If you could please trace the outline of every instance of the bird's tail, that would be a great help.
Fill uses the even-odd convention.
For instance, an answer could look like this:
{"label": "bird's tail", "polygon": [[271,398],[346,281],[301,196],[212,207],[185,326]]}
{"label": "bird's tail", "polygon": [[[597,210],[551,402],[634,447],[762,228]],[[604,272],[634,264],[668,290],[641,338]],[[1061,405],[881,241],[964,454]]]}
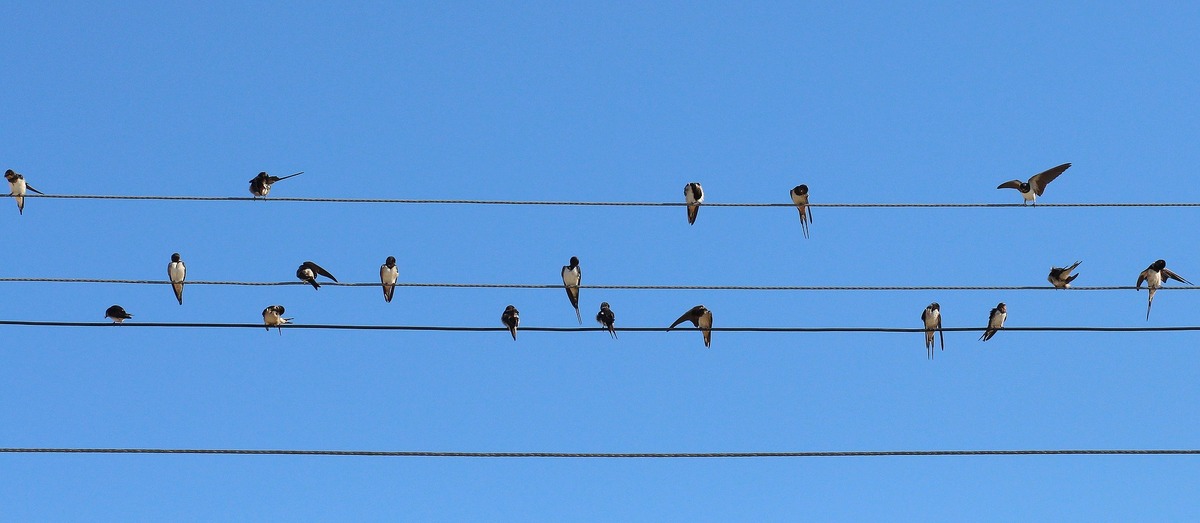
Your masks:
{"label": "bird's tail", "polygon": [[314,278],[307,281],[316,289],[319,290],[320,286],[320,285]]}

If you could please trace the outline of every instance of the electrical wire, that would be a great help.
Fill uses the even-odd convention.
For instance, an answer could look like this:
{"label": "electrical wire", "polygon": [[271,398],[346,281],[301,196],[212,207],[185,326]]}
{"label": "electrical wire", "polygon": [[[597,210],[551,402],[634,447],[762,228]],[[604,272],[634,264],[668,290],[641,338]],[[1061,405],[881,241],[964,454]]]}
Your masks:
{"label": "electrical wire", "polygon": [[671,452],[649,453],[568,452],[489,452],[324,450],[244,449],[174,449],[152,448],[13,448],[0,448],[0,454],[131,454],[307,456],[404,457],[471,458],[544,458],[661,459],[698,458],[716,459],[737,458],[794,458],[851,457],[1023,456],[1086,456],[1109,455],[1170,456],[1200,455],[1200,449],[1038,449],[1016,450],[920,450],[864,451],[724,452]]}

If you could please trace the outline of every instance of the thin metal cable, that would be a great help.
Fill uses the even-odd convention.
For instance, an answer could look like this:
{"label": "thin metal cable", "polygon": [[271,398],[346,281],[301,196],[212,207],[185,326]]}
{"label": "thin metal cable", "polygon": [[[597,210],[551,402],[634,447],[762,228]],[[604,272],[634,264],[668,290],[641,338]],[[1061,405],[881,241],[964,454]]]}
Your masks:
{"label": "thin metal cable", "polygon": [[804,451],[782,452],[663,452],[659,453],[553,452],[493,452],[314,450],[254,449],[175,449],[153,448],[0,448],[0,453],[15,454],[180,454],[205,455],[308,456],[405,457],[470,458],[596,458],[617,459],[640,458],[802,458],[825,457],[924,457],[947,456],[1043,456],[1154,455],[1200,455],[1200,449],[1038,449],[1016,450],[906,450],[884,451]]}
{"label": "thin metal cable", "polygon": [[[131,328],[237,328],[264,329],[266,325],[259,323],[198,323],[176,322],[140,322],[133,320],[118,325],[110,322],[86,322],[19,320],[0,320],[0,326],[72,327]],[[280,326],[284,329],[406,331],[467,332],[508,332],[506,327],[442,326],[326,324],[301,324],[290,323]],[[712,332],[793,333],[924,333],[924,328],[854,327],[712,327]],[[1200,326],[1119,327],[1067,326],[1033,326],[1029,327],[1005,327],[1000,330],[1022,332],[1175,332],[1200,331]],[[550,327],[524,326],[519,328],[519,332],[552,332],[561,333],[584,332],[608,332],[604,327]],[[668,328],[662,327],[617,327],[616,332],[665,332]],[[987,327],[947,327],[940,330],[946,332],[983,332]],[[673,331],[697,331],[695,327],[676,327]]]}

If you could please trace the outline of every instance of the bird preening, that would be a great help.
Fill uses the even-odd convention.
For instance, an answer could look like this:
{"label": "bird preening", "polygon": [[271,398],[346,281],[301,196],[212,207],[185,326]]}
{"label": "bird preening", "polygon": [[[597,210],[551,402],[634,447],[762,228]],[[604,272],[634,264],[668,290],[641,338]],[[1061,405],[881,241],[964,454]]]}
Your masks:
{"label": "bird preening", "polygon": [[266,172],[261,172],[249,182],[250,184],[249,191],[256,197],[266,197],[270,192],[272,184],[277,182],[283,180],[303,174],[303,171],[281,177],[268,175]]}
{"label": "bird preening", "polygon": [[296,272],[296,277],[301,280],[313,286],[313,288],[319,290],[320,285],[316,280],[316,276],[320,275],[330,279],[336,283],[337,279],[330,273],[318,265],[311,261],[304,261],[298,268]]}
{"label": "bird preening", "polygon": [[1146,318],[1147,322],[1149,317],[1153,300],[1157,289],[1169,280],[1173,279],[1189,285],[1193,285],[1189,281],[1180,276],[1176,273],[1166,268],[1166,262],[1162,258],[1154,262],[1146,269],[1141,272],[1134,289],[1140,290],[1141,283],[1146,282],[1149,294],[1147,303]]}
{"label": "bird preening", "polygon": [[602,302],[600,306],[600,310],[596,316],[596,321],[607,329],[613,339],[618,339],[615,330],[615,315],[607,302]]}
{"label": "bird preening", "polygon": [[44,194],[39,191],[28,184],[22,175],[9,168],[4,175],[10,186],[10,195],[14,196],[19,210],[19,214],[23,215],[24,200],[28,190],[38,194]]}
{"label": "bird preening", "polygon": [[691,322],[694,326],[702,331],[706,348],[710,347],[711,343],[711,332],[713,317],[712,312],[702,305],[697,305],[686,312],[675,321],[667,330],[668,332],[681,323],[686,321]]}
{"label": "bird preening", "polygon": [[125,309],[121,306],[115,304],[106,309],[104,317],[112,320],[116,324],[121,324],[124,320],[133,318],[133,316],[125,311]]}
{"label": "bird preening", "polygon": [[1007,315],[1007,308],[1005,303],[1001,302],[994,308],[990,310],[987,326],[983,334],[981,335],[980,340],[985,342],[991,339],[999,330],[1003,328]]}
{"label": "bird preening", "polygon": [[793,188],[790,194],[793,202],[796,206],[799,212],[800,221],[802,225],[802,231],[805,238],[809,238],[809,224],[812,220],[811,213],[809,206],[809,190],[807,185],[802,184]]}
{"label": "bird preening", "polygon": [[1076,261],[1075,263],[1065,268],[1055,267],[1051,268],[1047,279],[1056,289],[1066,289],[1070,287],[1070,283],[1080,275],[1076,274],[1071,274],[1074,269],[1080,265],[1081,261]]}
{"label": "bird preening", "polygon": [[289,323],[294,318],[284,318],[285,308],[281,305],[270,305],[263,310],[262,314],[265,327],[268,332],[271,326],[275,326],[281,336],[281,325]]}
{"label": "bird preening", "polygon": [[686,185],[684,191],[687,208],[687,215],[689,224],[694,224],[697,217],[699,207],[704,200],[704,194],[700,183],[693,182]]}
{"label": "bird preening", "polygon": [[502,314],[501,319],[502,324],[507,327],[511,334],[514,341],[517,339],[517,331],[520,321],[519,312],[514,306],[510,304],[506,308]]}

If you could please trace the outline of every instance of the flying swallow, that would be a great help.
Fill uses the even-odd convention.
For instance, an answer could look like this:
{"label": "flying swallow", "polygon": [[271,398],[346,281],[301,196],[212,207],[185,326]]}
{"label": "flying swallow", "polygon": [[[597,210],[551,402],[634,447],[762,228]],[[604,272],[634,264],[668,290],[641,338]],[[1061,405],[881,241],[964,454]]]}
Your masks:
{"label": "flying swallow", "polygon": [[710,347],[711,342],[712,312],[702,305],[697,305],[686,312],[673,323],[666,331],[670,331],[676,326],[685,321],[689,321],[696,327],[702,330],[705,344],[706,347]]}
{"label": "flying swallow", "polygon": [[320,285],[315,279],[317,275],[325,276],[337,283],[337,279],[327,271],[311,261],[306,261],[299,266],[296,272],[296,277],[305,282],[311,284],[314,288],[319,290]]}
{"label": "flying swallow", "polygon": [[579,287],[581,279],[581,271],[579,265],[579,258],[572,256],[569,261],[570,265],[562,267],[561,274],[564,286],[569,299],[576,312],[579,324],[582,325],[581,316],[579,310]]}
{"label": "flying swallow", "polygon": [[791,196],[794,203],[798,209],[803,232],[805,238],[809,238],[809,224],[812,220],[811,214],[811,210],[808,206],[809,202],[808,185],[801,184],[793,188],[791,192]]}
{"label": "flying swallow", "polygon": [[988,341],[994,336],[999,329],[1003,328],[1007,315],[1006,303],[1000,302],[995,308],[991,309],[989,316],[988,325],[980,339],[982,341]]}
{"label": "flying swallow", "polygon": [[997,189],[1009,188],[1016,189],[1021,193],[1024,199],[1023,205],[1032,202],[1036,205],[1036,198],[1042,195],[1046,186],[1060,175],[1072,165],[1071,163],[1065,163],[1032,176],[1026,183],[1019,180],[1013,180],[1000,184]]}
{"label": "flying swallow", "polygon": [[600,306],[600,310],[596,316],[596,321],[605,327],[613,338],[616,339],[617,337],[614,326],[615,322],[615,316],[608,303],[603,301]]}
{"label": "flying swallow", "polygon": [[286,309],[280,305],[270,305],[263,310],[262,314],[265,327],[268,332],[271,326],[276,326],[279,333],[281,336],[281,325],[288,323],[294,318],[283,318],[282,316]]}
{"label": "flying swallow", "polygon": [[266,197],[269,193],[273,183],[303,174],[303,171],[283,177],[271,176],[265,172],[261,172],[254,178],[250,182],[250,192],[256,197]]}
{"label": "flying swallow", "polygon": [[1147,283],[1149,294],[1148,299],[1146,319],[1148,320],[1153,299],[1157,289],[1161,287],[1168,280],[1173,279],[1189,285],[1193,284],[1172,271],[1166,268],[1166,263],[1162,258],[1152,263],[1148,268],[1141,272],[1137,281],[1135,288],[1140,290],[1140,286],[1143,282]]}
{"label": "flying swallow", "polygon": [[168,276],[179,304],[182,305],[183,301],[182,297],[186,270],[184,262],[182,261],[179,253],[173,253],[171,256],[171,261],[167,266]]}
{"label": "flying swallow", "polygon": [[944,334],[942,330],[942,317],[940,311],[940,305],[936,301],[925,308],[921,316],[925,329],[925,343],[927,350],[927,357],[933,360],[934,350],[934,330],[937,330],[941,340],[942,350],[944,350]]}
{"label": "flying swallow", "polygon": [[380,268],[380,275],[385,301],[389,303],[393,299],[394,287],[398,279],[398,270],[396,266],[396,260],[394,256],[388,256],[383,264]]}
{"label": "flying swallow", "polygon": [[121,324],[124,320],[132,318],[132,315],[128,313],[119,305],[112,305],[105,311],[105,317],[111,319],[116,324]]}
{"label": "flying swallow", "polygon": [[10,186],[10,194],[15,197],[18,206],[19,214],[23,214],[24,201],[27,190],[39,194],[44,194],[26,183],[25,178],[20,174],[9,168],[4,175]]}
{"label": "flying swallow", "polygon": [[1065,289],[1069,288],[1072,281],[1078,277],[1078,273],[1073,275],[1071,273],[1082,261],[1076,261],[1075,263],[1066,268],[1054,267],[1051,268],[1048,276],[1048,280],[1056,289]]}
{"label": "flying swallow", "polygon": [[687,207],[687,212],[689,224],[694,224],[698,213],[698,209],[704,198],[703,191],[699,183],[693,182],[686,185],[684,191]]}
{"label": "flying swallow", "polygon": [[519,315],[519,311],[512,305],[508,305],[502,314],[501,318],[502,324],[508,328],[515,342],[517,338],[517,331],[520,320]]}

